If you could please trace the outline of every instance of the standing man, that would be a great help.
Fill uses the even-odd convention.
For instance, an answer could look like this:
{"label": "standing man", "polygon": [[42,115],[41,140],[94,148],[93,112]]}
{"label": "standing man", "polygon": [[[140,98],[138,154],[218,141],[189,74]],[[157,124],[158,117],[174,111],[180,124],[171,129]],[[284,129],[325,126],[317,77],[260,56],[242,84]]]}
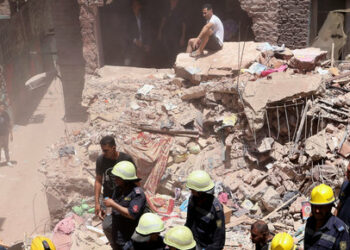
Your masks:
{"label": "standing man", "polygon": [[214,183],[210,177],[209,174],[201,170],[194,171],[188,176],[186,186],[190,189],[192,194],[189,199],[187,215],[186,226],[191,229],[198,249],[215,250],[223,249],[225,244],[225,220],[222,206],[218,199],[214,197]]}
{"label": "standing man", "polygon": [[337,216],[347,224],[347,226],[350,226],[350,187],[349,183],[350,177],[350,163],[349,163],[346,170],[346,178],[347,178],[342,185],[339,195],[339,202],[336,213],[334,214]]}
{"label": "standing man", "polygon": [[2,102],[0,102],[0,162],[1,160],[1,149],[4,149],[5,156],[6,162],[8,166],[12,166],[11,161],[10,163],[9,146],[9,139],[13,142],[12,125],[11,120],[9,114],[7,113],[5,104]]}
{"label": "standing man", "polygon": [[116,144],[114,138],[111,136],[106,136],[101,139],[100,143],[101,149],[103,153],[97,158],[96,163],[96,173],[94,190],[95,196],[95,213],[103,222],[102,224],[103,230],[111,245],[113,248],[112,231],[112,215],[105,215],[105,210],[101,208],[100,201],[101,203],[100,196],[102,187],[103,185],[103,198],[112,197],[115,185],[111,177],[111,172],[114,166],[119,162],[124,161],[128,161],[133,162],[132,157],[122,152],[116,151]]}
{"label": "standing man", "polygon": [[211,4],[205,4],[202,9],[203,16],[206,20],[206,25],[202,29],[200,33],[197,38],[191,38],[188,42],[187,50],[186,52],[191,54],[192,57],[197,57],[202,55],[205,48],[215,51],[221,50],[223,46],[224,36],[224,29],[223,25],[221,21],[217,16],[213,14],[213,10]]}
{"label": "standing man", "polygon": [[254,248],[257,250],[269,250],[269,247],[271,242],[273,238],[273,236],[270,232],[268,226],[264,221],[259,220],[257,221],[251,225],[251,238],[256,247]]}
{"label": "standing man", "polygon": [[126,56],[124,60],[124,66],[133,66],[140,67],[144,66],[144,62],[146,58],[150,51],[150,44],[149,29],[147,19],[144,17],[142,9],[143,7],[141,0],[131,0],[131,14],[126,25],[127,31],[126,30],[127,35],[126,44]]}
{"label": "standing man", "polygon": [[169,9],[165,13],[162,19],[158,32],[158,40],[162,42],[165,47],[165,53],[169,62],[173,63],[180,49],[185,46],[186,28],[186,24],[183,10],[179,4],[179,0],[169,0]]}
{"label": "standing man", "polygon": [[350,248],[350,239],[347,225],[337,217],[331,214],[331,212],[335,199],[333,191],[331,187],[324,184],[316,186],[312,191],[310,201],[312,209],[312,216],[308,218],[305,228],[304,245],[304,249],[316,250],[317,249],[324,249],[345,250]]}
{"label": "standing man", "polygon": [[139,220],[145,209],[146,205],[146,197],[142,188],[138,187],[137,184],[140,180],[137,176],[134,164],[128,161],[121,161],[115,165],[111,173],[113,175],[116,186],[113,194],[113,198],[105,198],[104,203],[106,207],[110,207],[113,209],[112,216],[112,225],[113,229],[112,233],[114,246],[113,245],[113,250],[122,250],[127,242],[131,239]]}

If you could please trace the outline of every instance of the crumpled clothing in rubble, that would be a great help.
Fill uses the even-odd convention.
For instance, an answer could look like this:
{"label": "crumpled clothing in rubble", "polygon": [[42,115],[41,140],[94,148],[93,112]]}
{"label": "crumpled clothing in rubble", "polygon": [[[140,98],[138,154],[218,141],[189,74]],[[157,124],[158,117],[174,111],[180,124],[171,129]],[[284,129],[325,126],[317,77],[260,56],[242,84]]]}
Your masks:
{"label": "crumpled clothing in rubble", "polygon": [[71,234],[75,229],[75,222],[73,216],[71,216],[62,220],[55,226],[54,230],[55,234],[57,232],[61,232],[65,234]]}

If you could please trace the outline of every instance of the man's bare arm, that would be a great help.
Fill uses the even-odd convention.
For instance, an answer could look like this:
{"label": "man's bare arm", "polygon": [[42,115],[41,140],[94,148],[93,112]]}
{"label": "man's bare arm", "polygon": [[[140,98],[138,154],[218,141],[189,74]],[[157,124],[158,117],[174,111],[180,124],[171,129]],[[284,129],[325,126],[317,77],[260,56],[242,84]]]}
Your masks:
{"label": "man's bare arm", "polygon": [[197,38],[201,40],[203,38],[204,34],[205,34],[212,28],[213,24],[214,23],[209,23],[211,22],[207,23],[206,26],[205,24],[201,31],[198,37]]}
{"label": "man's bare arm", "polygon": [[95,182],[94,190],[95,196],[95,204],[100,204],[99,201],[102,188],[102,176],[98,175],[96,175]]}

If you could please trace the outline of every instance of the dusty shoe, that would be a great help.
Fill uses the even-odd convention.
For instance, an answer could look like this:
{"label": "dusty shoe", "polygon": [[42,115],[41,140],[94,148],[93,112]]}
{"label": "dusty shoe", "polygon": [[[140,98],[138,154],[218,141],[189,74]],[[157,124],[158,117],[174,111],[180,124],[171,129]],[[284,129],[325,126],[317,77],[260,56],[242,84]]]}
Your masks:
{"label": "dusty shoe", "polygon": [[202,53],[198,50],[195,51],[194,51],[189,55],[192,57],[196,57],[196,58],[201,56],[204,54]]}
{"label": "dusty shoe", "polygon": [[7,166],[12,167],[14,165],[10,162],[12,161],[7,161],[6,164]]}

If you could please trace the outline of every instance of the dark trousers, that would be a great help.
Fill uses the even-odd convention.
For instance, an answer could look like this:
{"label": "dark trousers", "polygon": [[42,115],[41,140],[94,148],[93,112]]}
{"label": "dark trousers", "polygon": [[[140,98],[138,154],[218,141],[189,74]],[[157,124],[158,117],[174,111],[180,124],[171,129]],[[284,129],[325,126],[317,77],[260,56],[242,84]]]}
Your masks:
{"label": "dark trousers", "polygon": [[1,150],[4,149],[6,161],[8,161],[6,162],[10,161],[9,150],[8,146],[9,142],[9,134],[5,135],[0,135],[0,162],[1,160]]}

